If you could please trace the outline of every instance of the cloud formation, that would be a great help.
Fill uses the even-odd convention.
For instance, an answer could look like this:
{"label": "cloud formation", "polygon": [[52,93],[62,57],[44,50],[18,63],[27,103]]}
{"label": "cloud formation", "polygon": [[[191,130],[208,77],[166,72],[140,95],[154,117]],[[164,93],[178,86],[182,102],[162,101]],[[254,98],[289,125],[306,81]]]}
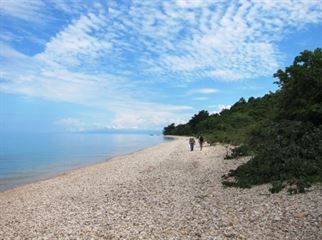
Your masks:
{"label": "cloud formation", "polygon": [[202,89],[198,89],[190,90],[188,93],[188,95],[195,94],[212,94],[218,92],[218,89],[212,88],[200,88]]}
{"label": "cloud formation", "polygon": [[[322,12],[320,0],[289,0],[280,2],[265,0],[233,0],[229,2],[221,0],[187,0],[147,1],[135,0],[125,3],[117,1],[102,2],[98,1],[88,4],[75,0],[68,2],[61,0],[48,3],[43,0],[35,0],[31,2],[24,0],[0,3],[0,10],[6,16],[27,22],[50,25],[50,18],[57,19],[57,11],[73,19],[67,24],[63,24],[60,30],[47,41],[40,52],[31,56],[20,52],[10,45],[10,39],[2,43],[0,58],[2,79],[0,91],[11,92],[92,106],[113,112],[115,117],[109,124],[119,127],[140,127],[145,125],[158,126],[170,121],[182,121],[187,118],[192,108],[188,106],[162,104],[155,96],[154,86],[167,81],[174,85],[183,82],[197,81],[207,78],[216,81],[236,81],[271,75],[280,64],[282,56],[276,44],[291,32],[322,20]],[[218,92],[213,88],[204,88],[190,91],[190,94],[208,95]],[[40,23],[39,19],[49,19]],[[198,100],[206,100],[205,95]]]}

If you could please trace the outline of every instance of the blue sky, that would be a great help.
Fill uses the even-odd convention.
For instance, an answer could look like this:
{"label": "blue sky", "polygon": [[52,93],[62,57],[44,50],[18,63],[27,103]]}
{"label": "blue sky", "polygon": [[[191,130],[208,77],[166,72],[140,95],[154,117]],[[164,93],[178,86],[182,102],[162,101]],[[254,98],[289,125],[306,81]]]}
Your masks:
{"label": "blue sky", "polygon": [[261,96],[276,89],[272,75],[278,69],[291,64],[295,56],[305,49],[311,50],[322,46],[322,8],[320,0],[172,0],[166,1],[118,0],[112,1],[102,0],[94,1],[72,0],[0,0],[0,110],[1,120],[0,130],[13,131],[43,131],[86,130],[104,128],[131,128],[160,129],[171,122],[180,123],[185,122],[195,113],[203,109],[213,113],[230,106],[241,97]]}

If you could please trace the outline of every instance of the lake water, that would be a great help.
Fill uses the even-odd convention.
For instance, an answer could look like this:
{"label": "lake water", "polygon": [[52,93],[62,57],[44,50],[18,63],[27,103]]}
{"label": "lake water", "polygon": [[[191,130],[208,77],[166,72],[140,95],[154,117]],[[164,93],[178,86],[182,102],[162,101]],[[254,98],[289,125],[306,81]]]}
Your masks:
{"label": "lake water", "polygon": [[104,161],[114,156],[130,153],[169,140],[161,135],[152,135],[106,134],[59,133],[54,134],[0,134],[0,191],[10,188],[39,180],[45,179],[76,168]]}

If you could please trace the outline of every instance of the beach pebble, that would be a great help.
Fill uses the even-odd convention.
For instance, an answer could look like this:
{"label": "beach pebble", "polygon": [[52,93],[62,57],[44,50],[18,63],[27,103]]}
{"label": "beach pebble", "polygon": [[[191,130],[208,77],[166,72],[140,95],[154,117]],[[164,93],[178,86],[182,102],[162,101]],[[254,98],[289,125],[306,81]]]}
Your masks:
{"label": "beach pebble", "polygon": [[307,194],[288,195],[285,191],[271,195],[267,185],[257,186],[250,189],[224,188],[221,183],[221,176],[241,164],[248,161],[248,157],[237,160],[223,160],[228,147],[219,144],[212,146],[205,146],[203,151],[189,151],[186,138],[179,138],[178,140],[164,143],[129,155],[118,157],[106,162],[80,169],[40,182],[16,188],[0,193],[0,239],[203,239],[207,240],[232,239],[319,239],[322,235],[322,189],[317,184]]}

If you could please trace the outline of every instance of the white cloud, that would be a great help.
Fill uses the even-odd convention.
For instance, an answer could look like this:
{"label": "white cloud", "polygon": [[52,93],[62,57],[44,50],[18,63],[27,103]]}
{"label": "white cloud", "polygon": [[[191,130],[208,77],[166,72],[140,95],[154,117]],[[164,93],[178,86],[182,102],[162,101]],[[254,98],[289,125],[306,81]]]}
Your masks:
{"label": "white cloud", "polygon": [[25,21],[37,22],[41,23],[40,22],[45,20],[45,15],[42,10],[44,9],[45,5],[42,0],[17,0],[13,1],[7,0],[5,0],[0,2],[0,12],[5,15],[10,16],[21,19]]}
{"label": "white cloud", "polygon": [[[192,100],[201,101],[208,100],[210,98],[205,96],[206,95],[210,95],[218,92],[220,90],[213,88],[199,88],[201,89],[197,89],[189,90],[186,94],[186,96],[194,96],[191,98]],[[202,95],[204,96],[199,96]]]}
{"label": "white cloud", "polygon": [[[90,66],[98,60],[103,61],[107,67],[119,71],[126,69],[133,73],[134,69],[140,68],[140,73],[147,75],[157,75],[157,78],[167,78],[172,75],[177,78],[181,78],[187,81],[196,80],[206,77],[211,77],[215,80],[221,80],[230,81],[255,78],[261,76],[271,76],[278,66],[281,60],[281,56],[276,43],[290,32],[303,27],[307,24],[320,22],[322,18],[321,3],[317,0],[290,0],[281,2],[262,0],[244,0],[230,2],[219,0],[214,1],[206,0],[177,0],[175,5],[169,1],[136,1],[127,6],[111,0],[106,7],[99,4],[87,5],[88,10],[80,17],[54,37],[46,45],[46,52],[40,55],[51,60],[70,65],[85,65]],[[42,0],[36,0],[29,4],[27,0],[11,1],[1,5],[4,12],[13,16],[27,18],[34,16],[38,19],[43,19],[37,15],[48,15],[49,7]],[[74,16],[72,9],[79,11],[85,8],[85,3],[75,0],[68,2],[60,0],[52,2],[54,7]]]}
{"label": "white cloud", "polygon": [[95,15],[94,13],[90,13],[82,16],[76,21],[67,27],[49,41],[46,45],[45,51],[42,53],[37,55],[36,58],[49,64],[57,64],[72,67],[81,65],[85,68],[87,63],[89,66],[94,65],[96,59],[101,56],[108,53],[113,44],[107,39],[105,35],[101,36],[97,36],[99,31],[103,28],[107,26],[108,23],[106,18],[102,15]]}
{"label": "white cloud", "polygon": [[[89,121],[86,123],[78,119],[68,117],[61,120],[57,123],[72,131],[78,131],[106,127],[129,128],[147,128],[156,129],[160,128],[171,121],[181,122],[189,118],[191,114],[192,107],[183,105],[167,105],[156,103],[147,102],[145,98],[146,92],[143,87],[140,87],[128,79],[110,74],[97,74],[92,75],[78,71],[77,72],[66,69],[71,65],[65,66],[61,65],[54,61],[41,61],[39,56],[31,57],[22,54],[7,46],[3,45],[4,51],[0,52],[0,57],[5,59],[7,65],[1,77],[12,80],[0,83],[0,91],[39,97],[50,100],[76,103],[93,107],[103,112],[111,112],[115,115],[113,120],[104,118],[99,121]],[[18,65],[24,70],[24,74],[15,70]],[[145,94],[138,94],[143,91]]]}
{"label": "white cloud", "polygon": [[210,94],[217,93],[218,91],[218,89],[212,88],[200,88],[202,89],[197,89],[189,91],[190,94],[198,93],[201,94]]}
{"label": "white cloud", "polygon": [[27,60],[30,58],[25,55],[14,49],[8,46],[7,45],[0,42],[0,49],[1,49],[0,53],[0,57],[6,61],[1,61],[4,63],[8,63],[9,61],[19,59],[23,60]]}
{"label": "white cloud", "polygon": [[190,118],[191,114],[192,107],[188,106],[168,105],[151,103],[137,102],[133,102],[130,107],[126,104],[125,106],[120,104],[118,104],[114,110],[117,114],[112,122],[112,126],[119,128],[147,128],[153,126],[164,126],[172,122],[185,122]]}
{"label": "white cloud", "polygon": [[195,97],[192,99],[199,101],[209,100],[208,99],[208,97]]}
{"label": "white cloud", "polygon": [[[188,106],[162,105],[156,97],[151,97],[154,93],[150,88],[155,83],[175,81],[177,85],[206,78],[224,81],[234,81],[272,75],[281,62],[281,54],[276,43],[291,32],[322,20],[321,1],[306,0],[269,1],[265,0],[243,0],[230,2],[219,0],[179,0],[175,3],[168,1],[148,1],[134,0],[129,4],[123,5],[117,1],[110,1],[103,6],[99,4],[88,5],[81,15],[77,15],[83,7],[83,1],[75,11],[65,1],[59,0],[51,8],[40,0],[29,1],[21,0],[1,2],[0,9],[4,15],[40,24],[43,19],[51,18],[49,9],[55,8],[74,18],[69,25],[65,26],[46,43],[42,52],[33,56],[27,56],[6,45],[1,46],[1,70],[2,78],[7,80],[0,84],[0,91],[12,92],[54,100],[72,102],[96,107],[114,113],[115,117],[111,124],[123,127],[159,126],[167,122],[182,121],[190,116],[192,109]],[[209,94],[216,93],[217,89],[209,88],[191,90],[189,94]],[[218,105],[214,111],[219,111],[223,106]],[[200,96],[198,100],[205,100],[206,96]],[[70,2],[76,4],[77,0]]]}
{"label": "white cloud", "polygon": [[212,114],[216,113],[220,113],[222,110],[226,109],[230,109],[231,107],[231,105],[219,104],[215,105],[212,105],[208,106],[208,109],[210,109],[210,113]]}
{"label": "white cloud", "polygon": [[82,0],[29,0],[0,0],[0,13],[6,16],[14,17],[14,18],[35,24],[42,24],[47,23],[54,20],[60,20],[59,17],[52,15],[51,12],[53,9],[62,11],[68,14],[75,15],[79,15],[82,9],[85,9],[86,5]]}
{"label": "white cloud", "polygon": [[[138,21],[132,23],[133,31],[138,37],[138,42],[159,56],[155,61],[150,61],[151,65],[155,65],[162,68],[166,72],[173,74],[179,73],[184,78],[196,79],[206,77],[212,77],[216,80],[239,80],[271,75],[277,68],[281,60],[281,55],[275,42],[287,35],[289,31],[302,27],[306,24],[321,21],[321,8],[318,1],[282,1],[278,3],[271,1],[250,1],[246,0],[228,5],[226,1],[182,1],[178,0],[176,5],[172,5],[165,2],[163,11],[150,5],[132,5],[135,10],[131,11],[130,18]],[[153,41],[145,42],[146,37],[155,39]],[[142,51],[143,47],[139,46],[138,51]],[[152,15],[142,13],[152,12]],[[159,33],[153,35],[153,31]],[[143,31],[138,30],[143,27]],[[145,23],[154,23],[153,25]]]}
{"label": "white cloud", "polygon": [[176,0],[176,4],[180,7],[185,8],[192,8],[203,7],[209,5],[209,3],[212,1],[208,0]]}
{"label": "white cloud", "polygon": [[84,1],[80,0],[67,0],[69,1],[63,0],[49,0],[52,2],[49,4],[53,5],[56,9],[61,10],[69,14],[79,14],[83,8],[84,9],[86,7],[86,3]]}

